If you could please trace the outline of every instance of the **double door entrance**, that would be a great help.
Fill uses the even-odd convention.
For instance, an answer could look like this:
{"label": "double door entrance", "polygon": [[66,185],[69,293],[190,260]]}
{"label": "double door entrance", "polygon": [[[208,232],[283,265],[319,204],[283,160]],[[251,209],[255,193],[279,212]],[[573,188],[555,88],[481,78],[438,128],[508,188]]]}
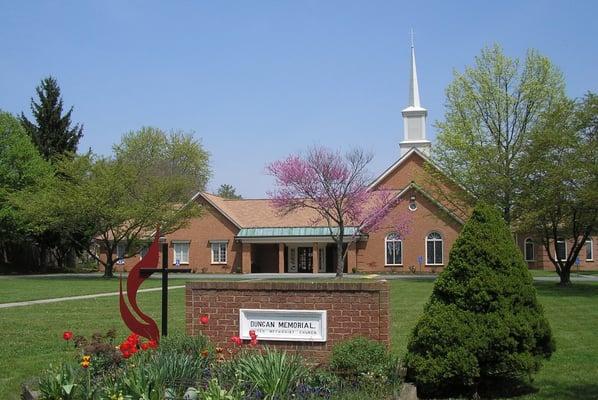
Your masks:
{"label": "double door entrance", "polygon": [[299,245],[295,246],[288,246],[287,257],[288,273],[313,273],[313,269],[315,264],[314,260],[314,256],[317,256],[318,272],[326,272],[326,247],[319,247],[316,254],[314,254],[314,246],[304,246]]}

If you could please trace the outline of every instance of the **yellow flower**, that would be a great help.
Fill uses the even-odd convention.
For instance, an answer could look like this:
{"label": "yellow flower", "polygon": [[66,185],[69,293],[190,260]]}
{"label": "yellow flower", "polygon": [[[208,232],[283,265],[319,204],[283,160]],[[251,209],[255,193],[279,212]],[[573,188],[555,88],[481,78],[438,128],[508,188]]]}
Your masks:
{"label": "yellow flower", "polygon": [[91,356],[87,355],[84,355],[82,359],[81,366],[86,369],[87,368],[89,367],[91,359]]}

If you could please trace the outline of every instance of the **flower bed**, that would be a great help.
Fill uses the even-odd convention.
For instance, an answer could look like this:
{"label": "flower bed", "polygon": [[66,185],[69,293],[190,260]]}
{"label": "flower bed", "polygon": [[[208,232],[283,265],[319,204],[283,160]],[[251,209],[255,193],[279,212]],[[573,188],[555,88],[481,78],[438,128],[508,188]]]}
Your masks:
{"label": "flower bed", "polygon": [[[262,346],[255,332],[251,332],[251,341],[232,336],[226,347],[216,347],[204,336],[192,337],[177,335],[162,339],[160,343],[144,340],[133,333],[121,342],[117,343],[114,331],[109,331],[104,334],[94,334],[90,339],[67,332],[63,335],[65,345],[74,347],[73,357],[58,365],[49,367],[38,380],[37,389],[42,399],[52,400],[59,399],[67,400],[92,399],[133,400],[184,399],[188,400],[313,399],[357,399],[366,397],[374,399],[390,398],[398,391],[397,361],[387,354],[381,358],[379,350],[383,347],[363,338],[351,339],[354,343],[339,349],[337,360],[332,360],[331,366],[310,366],[298,355]],[[357,347],[364,349],[359,354],[360,360],[351,359],[352,364],[346,362],[348,350]],[[207,324],[209,319],[203,316],[200,322]],[[352,365],[359,365],[359,369],[352,370]]]}

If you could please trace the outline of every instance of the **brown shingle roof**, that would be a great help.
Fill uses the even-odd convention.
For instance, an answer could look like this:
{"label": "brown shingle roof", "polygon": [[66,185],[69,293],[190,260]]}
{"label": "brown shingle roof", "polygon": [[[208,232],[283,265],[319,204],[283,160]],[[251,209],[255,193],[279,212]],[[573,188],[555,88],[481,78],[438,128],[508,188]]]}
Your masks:
{"label": "brown shingle roof", "polygon": [[227,199],[208,193],[202,193],[202,196],[212,203],[241,227],[245,228],[256,227],[291,227],[326,226],[325,222],[321,219],[315,211],[310,209],[300,209],[285,215],[283,215],[275,208],[270,199],[245,199],[237,200]]}

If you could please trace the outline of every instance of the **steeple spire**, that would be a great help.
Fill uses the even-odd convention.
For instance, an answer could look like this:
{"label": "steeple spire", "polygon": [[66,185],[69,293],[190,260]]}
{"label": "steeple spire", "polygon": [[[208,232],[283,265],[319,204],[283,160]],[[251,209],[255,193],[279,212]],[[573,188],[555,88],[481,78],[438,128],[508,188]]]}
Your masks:
{"label": "steeple spire", "polygon": [[420,99],[415,55],[414,36],[413,29],[410,33],[411,39],[411,63],[410,86],[408,107],[402,110],[404,125],[404,140],[400,142],[401,156],[408,152],[411,148],[416,148],[425,154],[430,156],[431,142],[426,139],[426,124],[427,110],[421,106]]}
{"label": "steeple spire", "polygon": [[411,29],[411,69],[410,84],[409,105],[416,108],[420,108],[420,100],[417,73],[415,54],[414,40],[414,36],[413,29]]}

